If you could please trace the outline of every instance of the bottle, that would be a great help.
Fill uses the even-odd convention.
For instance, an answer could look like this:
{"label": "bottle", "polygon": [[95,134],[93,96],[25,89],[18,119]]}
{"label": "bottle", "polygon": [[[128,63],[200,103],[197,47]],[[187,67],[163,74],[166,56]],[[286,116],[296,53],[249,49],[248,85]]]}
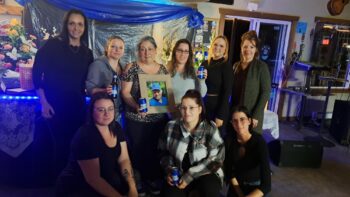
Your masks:
{"label": "bottle", "polygon": [[113,77],[112,84],[111,82],[112,90],[112,96],[115,100],[117,98],[118,94],[118,84],[117,75],[114,74]]}

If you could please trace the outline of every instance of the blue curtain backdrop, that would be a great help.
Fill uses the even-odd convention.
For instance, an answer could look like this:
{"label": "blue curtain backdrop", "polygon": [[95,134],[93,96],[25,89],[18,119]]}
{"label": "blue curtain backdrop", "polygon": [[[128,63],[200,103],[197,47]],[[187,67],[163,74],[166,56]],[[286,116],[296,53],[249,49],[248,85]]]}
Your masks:
{"label": "blue curtain backdrop", "polygon": [[[197,28],[203,25],[203,15],[193,8],[170,4],[165,0],[163,5],[160,1],[156,1],[157,3],[144,2],[140,1],[114,0],[105,0],[101,1],[91,0],[46,0],[48,3],[63,9],[68,10],[73,8],[81,10],[86,14],[88,18],[107,22],[131,24],[147,24],[177,19],[187,16],[188,18],[188,27],[193,28]],[[33,0],[15,0],[20,4],[24,6],[27,2],[31,2]]]}

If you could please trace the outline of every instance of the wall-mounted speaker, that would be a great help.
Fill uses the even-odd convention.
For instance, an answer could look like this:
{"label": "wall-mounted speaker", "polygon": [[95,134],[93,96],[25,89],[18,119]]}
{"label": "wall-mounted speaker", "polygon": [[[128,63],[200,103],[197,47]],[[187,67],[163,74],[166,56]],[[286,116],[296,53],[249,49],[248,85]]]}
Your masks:
{"label": "wall-mounted speaker", "polygon": [[350,101],[348,101],[336,100],[334,106],[332,118],[331,122],[330,133],[340,144],[344,145],[348,145],[350,142]]}
{"label": "wall-mounted speaker", "polygon": [[275,140],[268,143],[269,153],[271,160],[275,165],[283,167],[296,167],[315,168],[319,168],[321,165],[323,153],[323,148],[320,142],[314,141],[304,141],[282,140]]}

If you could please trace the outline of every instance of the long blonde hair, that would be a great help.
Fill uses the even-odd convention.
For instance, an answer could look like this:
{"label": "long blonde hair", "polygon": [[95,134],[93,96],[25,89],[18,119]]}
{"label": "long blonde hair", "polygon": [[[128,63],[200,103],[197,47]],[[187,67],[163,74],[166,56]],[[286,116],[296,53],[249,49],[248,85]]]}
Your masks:
{"label": "long blonde hair", "polygon": [[210,62],[213,56],[213,50],[212,52],[214,45],[215,41],[218,39],[223,39],[225,41],[226,47],[224,55],[224,61],[227,61],[228,59],[228,53],[229,47],[228,38],[227,40],[226,36],[222,35],[220,35],[216,37],[212,42],[210,46],[210,49],[208,55],[208,62],[210,65]]}

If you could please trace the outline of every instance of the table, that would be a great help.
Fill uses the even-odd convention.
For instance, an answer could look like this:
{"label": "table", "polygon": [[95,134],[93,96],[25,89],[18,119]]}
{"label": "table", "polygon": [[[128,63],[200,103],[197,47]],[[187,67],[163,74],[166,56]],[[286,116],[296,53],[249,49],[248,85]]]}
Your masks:
{"label": "table", "polygon": [[278,139],[279,137],[279,126],[278,117],[277,113],[267,110],[264,111],[263,129],[264,130],[268,130],[271,134],[274,139]]}
{"label": "table", "polygon": [[35,122],[35,114],[38,108],[38,103],[37,97],[31,96],[18,96],[0,95],[0,150],[4,152],[14,158],[18,157],[33,141],[34,136]]}

